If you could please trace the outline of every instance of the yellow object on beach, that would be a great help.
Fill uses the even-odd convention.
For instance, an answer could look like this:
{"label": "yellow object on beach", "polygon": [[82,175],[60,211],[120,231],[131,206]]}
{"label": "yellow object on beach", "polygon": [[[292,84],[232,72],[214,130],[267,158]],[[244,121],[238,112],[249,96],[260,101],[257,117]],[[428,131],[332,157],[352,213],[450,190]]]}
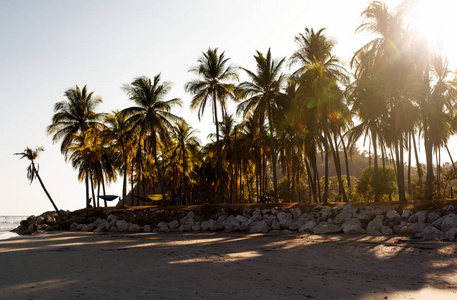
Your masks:
{"label": "yellow object on beach", "polygon": [[162,195],[160,194],[151,194],[153,195],[148,195],[148,198],[153,201],[158,201],[163,200]]}

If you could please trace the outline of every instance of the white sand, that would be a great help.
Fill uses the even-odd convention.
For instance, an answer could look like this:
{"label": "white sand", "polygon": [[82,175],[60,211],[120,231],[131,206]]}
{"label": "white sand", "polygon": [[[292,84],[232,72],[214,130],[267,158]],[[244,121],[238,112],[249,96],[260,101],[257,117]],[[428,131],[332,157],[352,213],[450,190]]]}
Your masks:
{"label": "white sand", "polygon": [[215,233],[199,234],[106,234],[58,232],[47,234],[19,237],[0,241],[0,299],[257,299],[457,299],[457,243],[419,242],[400,237],[349,237],[341,235],[322,236],[293,234],[289,235],[255,235]]}

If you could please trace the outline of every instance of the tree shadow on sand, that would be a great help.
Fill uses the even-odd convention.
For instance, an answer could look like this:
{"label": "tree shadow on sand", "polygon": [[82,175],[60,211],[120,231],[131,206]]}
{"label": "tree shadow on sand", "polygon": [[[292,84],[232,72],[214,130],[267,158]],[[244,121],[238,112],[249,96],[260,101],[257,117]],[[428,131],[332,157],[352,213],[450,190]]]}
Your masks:
{"label": "tree shadow on sand", "polygon": [[445,293],[456,298],[457,282],[457,244],[449,242],[419,241],[403,237],[376,237],[362,236],[350,237],[342,235],[270,234],[203,233],[199,234],[111,234],[53,233],[53,234],[0,241],[0,299],[47,297],[81,298],[94,297],[113,298],[196,299],[251,298],[274,299],[382,299],[417,299],[418,292],[424,291]]}

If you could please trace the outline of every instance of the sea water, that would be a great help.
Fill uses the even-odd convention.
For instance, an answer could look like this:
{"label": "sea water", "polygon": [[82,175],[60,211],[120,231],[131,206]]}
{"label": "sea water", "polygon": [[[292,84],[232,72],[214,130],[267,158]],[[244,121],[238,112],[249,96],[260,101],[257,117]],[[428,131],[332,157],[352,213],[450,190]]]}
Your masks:
{"label": "sea water", "polygon": [[9,238],[16,235],[16,233],[10,232],[13,229],[19,226],[21,220],[27,219],[27,217],[25,216],[0,216],[0,240]]}

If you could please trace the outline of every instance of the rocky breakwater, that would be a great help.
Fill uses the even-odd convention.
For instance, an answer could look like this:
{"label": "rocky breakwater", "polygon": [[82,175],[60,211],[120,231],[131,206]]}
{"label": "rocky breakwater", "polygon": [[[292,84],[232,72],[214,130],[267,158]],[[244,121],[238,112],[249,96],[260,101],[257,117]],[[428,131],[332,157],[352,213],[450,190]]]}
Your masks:
{"label": "rocky breakwater", "polygon": [[[112,214],[105,218],[99,218],[93,223],[85,224],[71,223],[70,230],[77,231],[89,231],[100,232],[104,231],[119,232],[200,232],[215,231],[261,233],[275,232],[280,233],[288,233],[293,232],[319,234],[330,234],[334,233],[380,235],[386,236],[395,235],[403,235],[426,239],[442,239],[455,240],[457,236],[457,208],[451,205],[430,212],[409,210],[399,211],[392,208],[384,207],[377,208],[371,207],[357,207],[350,204],[331,208],[317,205],[308,212],[304,212],[299,208],[282,208],[260,209],[245,208],[239,213],[235,214],[228,212],[223,209],[206,219],[199,212],[187,211],[158,210],[154,211],[155,217],[160,216],[161,222],[151,220],[150,224],[141,226],[134,223],[123,220]],[[167,220],[165,216],[173,216],[172,220]]]}
{"label": "rocky breakwater", "polygon": [[[45,212],[38,216],[33,215],[29,216],[26,220],[22,220],[19,226],[12,231],[21,234],[31,234],[38,231],[52,231],[59,230],[63,229],[63,228],[58,215],[56,211],[48,211],[50,212]],[[69,212],[60,211],[61,216],[66,214]]]}

